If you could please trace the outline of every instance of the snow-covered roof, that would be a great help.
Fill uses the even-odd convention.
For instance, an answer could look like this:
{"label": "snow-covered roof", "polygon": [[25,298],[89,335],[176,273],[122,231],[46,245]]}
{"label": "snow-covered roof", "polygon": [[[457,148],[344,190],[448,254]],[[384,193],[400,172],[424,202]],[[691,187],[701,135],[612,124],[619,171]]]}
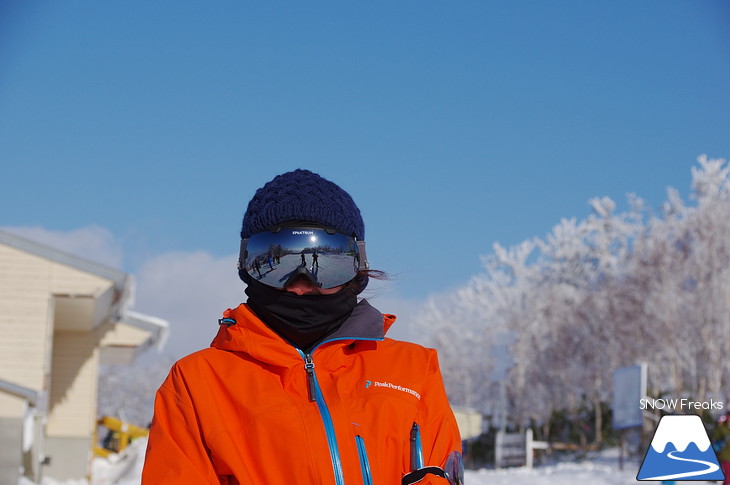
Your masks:
{"label": "snow-covered roof", "polygon": [[16,235],[0,229],[0,243],[44,258],[100,277],[114,282],[117,287],[122,290],[129,284],[128,280],[130,276],[120,270],[98,263],[77,256],[37,242]]}
{"label": "snow-covered roof", "polygon": [[151,344],[156,346],[157,350],[161,350],[164,346],[169,335],[169,323],[163,319],[128,310],[123,315],[121,322],[134,327],[147,331],[151,334]]}

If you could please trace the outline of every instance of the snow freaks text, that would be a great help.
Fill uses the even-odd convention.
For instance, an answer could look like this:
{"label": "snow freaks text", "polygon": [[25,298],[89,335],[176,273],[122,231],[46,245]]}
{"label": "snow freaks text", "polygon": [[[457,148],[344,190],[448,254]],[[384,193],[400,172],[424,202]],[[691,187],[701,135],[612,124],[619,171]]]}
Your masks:
{"label": "snow freaks text", "polygon": [[700,410],[722,410],[725,404],[721,401],[710,400],[709,402],[705,401],[693,401],[686,398],[658,399],[646,398],[640,400],[640,410],[648,410],[646,409],[656,410],[678,411],[679,412],[686,411],[690,412]]}

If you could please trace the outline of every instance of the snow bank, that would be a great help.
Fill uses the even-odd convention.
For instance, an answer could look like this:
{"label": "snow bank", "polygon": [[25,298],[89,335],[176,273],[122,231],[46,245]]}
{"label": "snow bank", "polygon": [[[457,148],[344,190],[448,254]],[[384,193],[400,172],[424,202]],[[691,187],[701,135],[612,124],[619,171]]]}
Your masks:
{"label": "snow bank", "polygon": [[[75,480],[59,481],[47,476],[43,478],[41,485],[140,485],[141,475],[147,443],[147,438],[141,438],[134,441],[124,450],[118,454],[113,454],[106,458],[96,457],[92,463],[92,481],[83,480]],[[37,485],[27,479],[21,478],[18,485]]]}
{"label": "snow bank", "polygon": [[531,469],[523,468],[512,468],[500,470],[465,471],[465,485],[637,485],[636,474],[638,470],[638,465],[629,463],[623,471],[619,470],[617,462],[611,465],[589,462],[584,463],[564,463]]}
{"label": "snow bank", "polygon": [[588,459],[577,461],[569,461],[538,466],[532,469],[524,468],[510,468],[498,470],[482,470],[474,471],[468,469],[465,473],[465,485],[637,485],[636,477],[640,464],[628,460],[624,461],[624,470],[619,470],[619,462],[618,449],[609,449],[593,455]]}
{"label": "snow bank", "polygon": [[146,438],[135,439],[125,450],[120,453],[111,455],[107,458],[95,458],[92,464],[92,481],[90,485],[140,485],[142,468],[144,463],[145,453],[147,442]]}
{"label": "snow bank", "polygon": [[[464,482],[468,485],[637,485],[636,476],[640,463],[626,462],[623,470],[619,470],[617,450],[609,450],[591,459],[579,462],[566,462],[537,467],[533,469],[521,468],[511,468],[499,470],[466,470]],[[124,452],[106,459],[96,458],[92,464],[93,478],[91,484],[84,480],[70,481],[58,481],[48,478],[43,479],[42,485],[140,485],[140,479],[147,439],[139,439],[132,443]],[[35,485],[31,482],[21,480],[18,485]]]}

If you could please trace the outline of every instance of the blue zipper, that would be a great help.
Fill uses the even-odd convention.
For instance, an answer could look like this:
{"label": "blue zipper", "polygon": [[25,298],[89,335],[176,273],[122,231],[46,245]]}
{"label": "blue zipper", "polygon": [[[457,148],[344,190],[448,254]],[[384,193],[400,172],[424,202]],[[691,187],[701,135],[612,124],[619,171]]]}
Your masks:
{"label": "blue zipper", "polygon": [[372,479],[370,467],[367,452],[365,446],[364,439],[359,435],[356,436],[356,441],[360,460],[363,483],[366,485],[372,485]]}
{"label": "blue zipper", "polygon": [[333,422],[316,377],[314,363],[311,354],[305,354],[301,350],[297,349],[305,362],[305,368],[307,375],[309,400],[317,403],[318,408],[325,428],[328,443],[335,477],[335,483],[338,485],[344,485],[344,477],[341,460],[337,443]]}
{"label": "blue zipper", "polygon": [[[316,402],[325,428],[335,479],[336,485],[344,485],[344,475],[333,422],[316,377],[314,362],[311,354],[322,344],[339,340],[357,340],[380,341],[385,340],[382,338],[359,338],[345,337],[343,338],[335,338],[321,342],[307,354],[298,348],[296,349],[304,361],[307,378],[308,394],[310,402]],[[368,475],[369,473],[369,463],[368,465]]]}

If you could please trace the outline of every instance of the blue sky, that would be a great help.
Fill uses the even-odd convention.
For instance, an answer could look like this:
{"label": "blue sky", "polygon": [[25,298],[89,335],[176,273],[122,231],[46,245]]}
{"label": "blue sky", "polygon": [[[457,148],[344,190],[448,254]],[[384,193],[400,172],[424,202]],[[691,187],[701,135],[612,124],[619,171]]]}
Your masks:
{"label": "blue sky", "polygon": [[396,275],[389,289],[397,298],[412,301],[462,285],[480,270],[480,255],[488,253],[495,241],[507,246],[546,233],[563,217],[586,217],[591,196],[608,196],[621,203],[631,191],[658,207],[670,185],[687,195],[697,155],[726,158],[730,155],[730,5],[727,1],[561,2],[525,1],[405,2],[66,2],[5,0],[0,9],[0,227],[38,227],[60,234],[99,226],[123,270],[138,274],[149,261],[172,254],[206,254],[212,261],[227,260],[237,252],[241,216],[254,190],[280,172],[308,167],[339,184],[352,194],[365,217],[368,254],[374,267]]}

